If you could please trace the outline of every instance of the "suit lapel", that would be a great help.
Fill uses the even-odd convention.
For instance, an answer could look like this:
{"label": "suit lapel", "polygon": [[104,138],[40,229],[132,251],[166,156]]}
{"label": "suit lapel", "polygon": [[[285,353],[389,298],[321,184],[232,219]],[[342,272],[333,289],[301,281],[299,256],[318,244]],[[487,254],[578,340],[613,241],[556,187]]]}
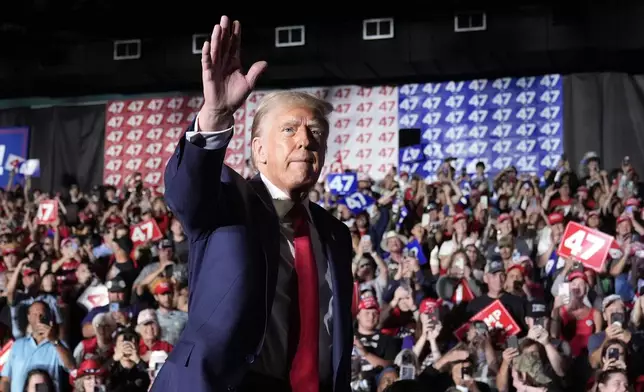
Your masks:
{"label": "suit lapel", "polygon": [[[341,247],[341,242],[338,242],[328,222],[329,219],[328,214],[322,207],[314,203],[309,203],[310,209],[313,220],[321,239],[329,265],[333,287],[333,303],[332,307],[333,311],[333,349],[332,353],[333,359],[333,363],[334,385],[335,385],[339,367],[342,359],[347,353],[344,353],[344,342],[347,338],[346,334],[352,332],[342,330],[345,325],[351,325],[351,317],[350,313],[351,295],[345,288],[347,284],[351,287],[351,282],[346,282],[342,273],[343,263],[347,263],[345,267],[350,269],[350,260],[343,260],[346,252],[342,252]],[[348,301],[349,307],[342,305]]]}
{"label": "suit lapel", "polygon": [[266,318],[270,317],[277,283],[278,266],[280,255],[280,234],[279,221],[270,195],[259,175],[257,175],[248,182],[255,192],[254,197],[249,202],[252,213],[252,221],[257,231],[266,262],[266,299],[267,303],[266,308],[267,313]]}

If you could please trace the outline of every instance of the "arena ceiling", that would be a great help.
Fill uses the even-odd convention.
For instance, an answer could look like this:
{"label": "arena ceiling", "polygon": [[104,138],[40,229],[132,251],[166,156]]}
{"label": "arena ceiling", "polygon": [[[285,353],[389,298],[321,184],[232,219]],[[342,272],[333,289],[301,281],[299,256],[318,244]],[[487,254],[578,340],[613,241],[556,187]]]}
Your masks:
{"label": "arena ceiling", "polygon": [[[39,96],[69,96],[116,93],[141,93],[199,89],[198,60],[188,50],[192,34],[209,32],[222,13],[241,20],[244,26],[244,58],[248,62],[263,58],[269,61],[269,72],[262,80],[265,86],[286,86],[345,83],[371,83],[440,80],[455,78],[613,70],[639,73],[644,54],[644,35],[640,21],[644,19],[644,6],[633,2],[595,2],[590,6],[576,8],[568,1],[564,7],[540,1],[514,2],[510,8],[498,2],[448,1],[411,1],[392,11],[391,3],[357,2],[350,5],[339,1],[286,3],[264,2],[254,5],[250,2],[235,1],[228,4],[190,0],[167,2],[144,0],[20,0],[0,7],[0,98]],[[361,20],[374,17],[395,17],[396,35],[394,39],[366,42],[361,39]],[[307,46],[283,50],[274,48],[274,27],[304,23],[307,27]],[[454,11],[477,10],[487,12],[487,31],[474,33],[455,33],[453,27]],[[135,61],[112,61],[112,39],[140,38],[143,42],[142,58]]]}

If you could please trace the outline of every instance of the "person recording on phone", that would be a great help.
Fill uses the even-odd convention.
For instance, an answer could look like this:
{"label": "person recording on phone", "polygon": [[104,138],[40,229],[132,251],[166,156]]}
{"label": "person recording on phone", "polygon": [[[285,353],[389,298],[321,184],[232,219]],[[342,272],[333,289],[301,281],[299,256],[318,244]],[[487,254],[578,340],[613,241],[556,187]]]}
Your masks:
{"label": "person recording on phone", "polygon": [[45,370],[41,369],[32,369],[27,375],[24,388],[22,390],[25,392],[56,392],[56,387],[50,375]]}
{"label": "person recording on phone", "polygon": [[38,368],[46,370],[52,377],[58,389],[62,383],[66,383],[65,372],[74,368],[75,364],[71,353],[65,345],[58,338],[56,327],[48,305],[43,302],[35,301],[29,308],[27,314],[28,322],[32,332],[28,335],[18,339],[14,342],[7,361],[2,370],[1,392],[22,392],[29,371]]}
{"label": "person recording on phone", "polygon": [[94,337],[96,332],[92,323],[95,317],[99,314],[106,313],[110,313],[116,323],[125,326],[129,324],[131,319],[134,319],[138,314],[139,307],[136,303],[132,305],[126,306],[128,298],[128,287],[126,281],[118,275],[105,283],[108,290],[108,296],[109,304],[104,306],[99,306],[92,309],[84,318],[82,322],[82,329],[83,337],[88,338]]}
{"label": "person recording on phone", "polygon": [[114,352],[111,363],[106,364],[109,371],[108,379],[106,383],[108,392],[143,392],[147,391],[150,381],[146,364],[141,358],[139,350],[140,340],[136,332],[129,328],[122,328],[116,332],[116,342]]}
{"label": "person recording on phone", "polygon": [[[641,337],[635,333],[634,325],[629,325],[625,304],[619,295],[614,294],[606,297],[602,303],[602,320],[604,323],[604,329],[592,335],[589,339],[588,344],[588,348],[590,355],[590,361],[592,368],[600,368],[604,350],[609,342],[617,339],[625,344],[629,350],[637,357],[641,357],[643,353],[644,347],[641,343]],[[635,306],[640,305],[636,301]]]}
{"label": "person recording on phone", "polygon": [[475,366],[476,360],[471,355],[469,351],[458,347],[446,353],[436,362],[417,377],[417,380],[424,385],[431,386],[431,390],[440,391],[444,391],[451,387],[457,387],[459,391],[466,392],[486,392],[491,391],[490,387],[486,384],[475,380],[474,376],[476,368]]}
{"label": "person recording on phone", "polygon": [[383,302],[383,292],[387,289],[389,280],[389,273],[387,265],[374,248],[370,235],[363,235],[358,246],[358,251],[354,257],[352,267],[354,278],[360,285],[360,291],[370,289],[375,293],[379,303]]}

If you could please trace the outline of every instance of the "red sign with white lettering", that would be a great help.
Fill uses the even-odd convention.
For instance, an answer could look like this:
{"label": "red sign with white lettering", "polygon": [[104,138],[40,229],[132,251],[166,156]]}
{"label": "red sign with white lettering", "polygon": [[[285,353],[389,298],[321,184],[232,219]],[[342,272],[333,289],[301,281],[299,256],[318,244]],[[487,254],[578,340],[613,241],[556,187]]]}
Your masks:
{"label": "red sign with white lettering", "polygon": [[36,216],[36,223],[44,225],[54,223],[58,218],[58,201],[50,199],[48,200],[44,200],[39,203]]}
{"label": "red sign with white lettering", "polygon": [[471,320],[454,331],[454,334],[461,342],[469,329],[470,322],[477,321],[483,321],[487,326],[490,331],[499,329],[503,331],[501,335],[503,342],[509,336],[517,334],[522,330],[501,302],[497,299],[470,319]]}
{"label": "red sign with white lettering", "polygon": [[581,262],[584,266],[592,269],[596,271],[601,271],[612,246],[614,239],[613,237],[575,222],[569,222],[565,230],[557,252],[560,257],[569,258]]}
{"label": "red sign with white lettering", "polygon": [[159,240],[163,238],[161,231],[157,223],[154,219],[150,219],[131,226],[130,233],[131,239],[135,247],[150,241],[155,241]]}

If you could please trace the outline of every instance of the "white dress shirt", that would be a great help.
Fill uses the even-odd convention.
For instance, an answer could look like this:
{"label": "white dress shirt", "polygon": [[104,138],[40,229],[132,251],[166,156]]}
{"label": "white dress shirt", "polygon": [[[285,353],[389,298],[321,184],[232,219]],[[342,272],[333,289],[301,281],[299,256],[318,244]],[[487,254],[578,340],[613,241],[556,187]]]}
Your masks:
{"label": "white dress shirt", "polygon": [[[289,309],[291,305],[291,299],[289,293],[289,283],[294,270],[294,259],[295,253],[293,233],[283,229],[280,224],[281,237],[280,242],[280,257],[278,269],[277,284],[272,310],[269,319],[264,344],[257,359],[250,367],[253,371],[284,380],[288,380],[289,371],[287,354],[289,321]],[[310,234],[314,255],[318,269],[320,316],[319,351],[319,373],[321,381],[332,381],[332,355],[331,351],[332,337],[332,309],[333,293],[330,267],[317,230],[313,222],[310,211],[309,200],[303,202],[310,219]],[[195,131],[186,132],[186,140],[192,142],[201,135],[205,140],[204,148],[209,150],[221,148],[229,141],[234,131],[234,126],[222,131],[208,132],[198,132],[198,120],[195,120]],[[259,174],[272,199],[285,200],[291,199],[288,195],[270,182],[264,175]]]}

